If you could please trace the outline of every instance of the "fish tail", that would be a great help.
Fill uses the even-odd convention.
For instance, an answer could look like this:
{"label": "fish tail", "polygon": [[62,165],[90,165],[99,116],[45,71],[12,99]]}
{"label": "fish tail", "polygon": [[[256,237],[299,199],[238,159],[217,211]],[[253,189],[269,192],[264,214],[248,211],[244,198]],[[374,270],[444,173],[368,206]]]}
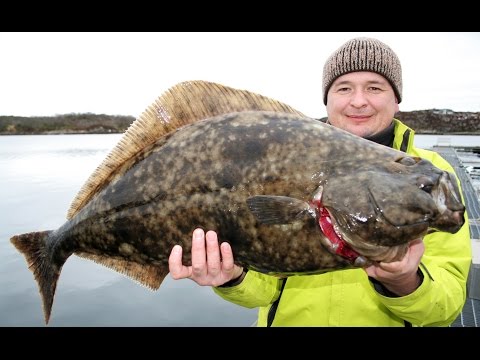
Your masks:
{"label": "fish tail", "polygon": [[64,261],[60,264],[54,263],[47,247],[47,240],[53,231],[44,231],[40,232],[33,232],[14,236],[10,239],[12,243],[26,259],[29,268],[33,273],[38,285],[40,293],[42,298],[45,323],[48,324],[50,317],[55,292],[57,283]]}

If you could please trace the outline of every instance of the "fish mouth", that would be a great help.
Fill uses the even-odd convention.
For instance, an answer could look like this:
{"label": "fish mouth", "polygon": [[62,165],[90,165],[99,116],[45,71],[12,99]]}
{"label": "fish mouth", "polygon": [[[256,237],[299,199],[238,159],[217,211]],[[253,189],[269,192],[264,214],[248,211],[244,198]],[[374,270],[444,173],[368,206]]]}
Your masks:
{"label": "fish mouth", "polygon": [[414,222],[406,224],[397,224],[392,221],[387,217],[375,198],[375,197],[369,186],[367,189],[369,199],[374,205],[373,209],[375,214],[375,217],[377,221],[380,219],[387,223],[391,226],[397,228],[405,228],[417,226],[421,225],[423,226],[428,225],[433,216],[427,214],[424,218],[426,220]]}
{"label": "fish mouth", "polygon": [[341,212],[329,209],[335,231],[348,243],[350,247],[369,260],[388,262],[399,260],[404,256],[411,241],[421,238],[430,231],[443,231],[455,233],[464,225],[464,212],[465,208],[461,200],[455,176],[448,172],[443,172],[438,178],[434,186],[429,189],[419,188],[426,193],[417,199],[424,199],[418,203],[414,202],[393,204],[384,208],[376,197],[374,189],[369,186],[366,187],[366,194],[371,206],[371,216],[356,217],[351,212],[343,216]]}
{"label": "fish mouth", "polygon": [[433,228],[437,230],[455,233],[462,227],[465,222],[464,216],[465,214],[465,207],[461,201],[460,190],[458,187],[455,176],[449,172],[443,172],[439,180],[438,187],[431,192],[440,214],[432,225]]}
{"label": "fish mouth", "polygon": [[[388,228],[394,229],[393,234],[397,234],[399,229],[403,229],[403,234],[411,235],[404,239],[398,238],[387,239],[387,235],[381,241],[375,241],[371,238],[366,238],[356,235],[356,231],[344,231],[344,223],[346,229],[350,228],[353,229],[360,225],[353,225],[349,226],[348,218],[355,218],[351,215],[343,216],[339,216],[339,218],[346,218],[342,221],[338,221],[336,214],[338,213],[333,209],[326,209],[329,211],[333,227],[338,236],[342,238],[351,248],[357,252],[367,260],[367,264],[373,262],[391,262],[401,260],[406,253],[410,242],[423,236],[427,233],[429,227],[429,223],[434,214],[427,214],[421,220],[404,224],[398,224],[388,218],[369,187],[367,187],[367,193],[373,209],[373,216],[369,219],[379,224],[385,224],[387,228],[381,231],[387,234]],[[365,223],[369,221],[364,219]],[[357,218],[354,223],[358,222]]]}

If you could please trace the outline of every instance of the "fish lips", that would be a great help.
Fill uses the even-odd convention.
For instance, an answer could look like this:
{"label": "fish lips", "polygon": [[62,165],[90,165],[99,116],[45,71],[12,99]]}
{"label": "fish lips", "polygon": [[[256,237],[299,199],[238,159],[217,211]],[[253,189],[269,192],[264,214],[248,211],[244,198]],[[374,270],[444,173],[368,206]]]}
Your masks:
{"label": "fish lips", "polygon": [[[413,227],[418,226],[420,231],[422,225],[427,225],[431,229],[452,233],[456,233],[465,223],[465,207],[462,202],[459,188],[455,175],[449,172],[443,171],[436,176],[420,176],[410,183],[401,177],[398,179],[389,179],[390,184],[384,183],[382,187],[377,184],[373,187],[369,187],[370,196],[373,203],[377,204],[378,213],[391,224],[395,226],[406,226]],[[398,186],[398,191],[394,191],[399,197],[392,196],[383,204],[378,204],[387,196],[386,192],[390,189],[392,185]]]}
{"label": "fish lips", "polygon": [[465,224],[465,207],[462,202],[461,195],[455,175],[449,172],[443,172],[439,179],[438,184],[432,191],[432,196],[439,210],[439,215],[432,224],[431,227],[437,230],[455,233]]}
{"label": "fish lips", "polygon": [[[406,243],[416,238],[422,237],[430,230],[434,229],[453,233],[459,230],[464,222],[464,207],[460,200],[458,189],[454,176],[446,172],[440,173],[431,181],[432,186],[427,189],[419,185],[420,176],[406,176],[376,173],[371,172],[368,176],[343,177],[341,181],[331,181],[324,186],[322,203],[328,208],[340,231],[353,242],[366,242],[386,246],[394,246]],[[351,191],[345,192],[349,187]]]}

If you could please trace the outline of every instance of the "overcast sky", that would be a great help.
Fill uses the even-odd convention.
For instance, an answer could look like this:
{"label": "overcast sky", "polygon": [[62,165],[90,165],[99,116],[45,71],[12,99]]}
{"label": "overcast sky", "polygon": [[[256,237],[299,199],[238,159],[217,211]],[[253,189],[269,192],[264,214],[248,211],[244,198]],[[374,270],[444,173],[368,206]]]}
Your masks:
{"label": "overcast sky", "polygon": [[359,36],[372,36],[388,44],[399,56],[403,70],[403,99],[399,110],[407,111],[437,108],[458,111],[480,111],[480,33],[347,33],[226,33],[0,33],[0,115],[32,116],[87,112],[138,116],[163,92],[178,82],[190,80],[206,80],[259,93],[287,103],[307,115],[314,117],[327,116],[322,100],[321,83],[323,64],[329,55],[347,40]]}

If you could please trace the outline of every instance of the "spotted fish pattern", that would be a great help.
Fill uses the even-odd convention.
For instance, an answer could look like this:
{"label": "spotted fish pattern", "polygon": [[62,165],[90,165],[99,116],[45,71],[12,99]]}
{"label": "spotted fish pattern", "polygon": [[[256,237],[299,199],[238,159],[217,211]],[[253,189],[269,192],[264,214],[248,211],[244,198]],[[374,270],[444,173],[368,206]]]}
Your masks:
{"label": "spotted fish pattern", "polygon": [[72,203],[67,220],[59,229],[12,236],[11,242],[26,258],[40,289],[46,322],[50,317],[57,282],[63,265],[72,254],[89,259],[118,271],[153,289],[158,289],[168,272],[168,258],[173,245],[180,244],[184,249],[184,262],[190,265],[191,233],[196,227],[217,230],[220,240],[231,244],[237,264],[258,271],[278,275],[307,274],[350,268],[357,265],[335,253],[332,243],[319,228],[319,204],[328,210],[336,233],[367,261],[396,259],[403,254],[409,242],[433,230],[456,232],[463,223],[463,207],[454,177],[426,161],[363,139],[306,116],[288,106],[255,94],[204,82],[193,82],[171,90],[157,102],[157,106],[149,111],[152,121],[137,120],[132,129],[89,179]]}

